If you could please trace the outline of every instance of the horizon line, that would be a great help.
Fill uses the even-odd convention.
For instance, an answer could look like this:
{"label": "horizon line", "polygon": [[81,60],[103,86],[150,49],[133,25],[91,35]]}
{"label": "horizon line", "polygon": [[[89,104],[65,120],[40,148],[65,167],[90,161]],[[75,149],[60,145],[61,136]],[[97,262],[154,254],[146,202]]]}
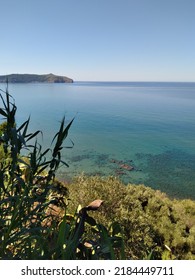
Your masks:
{"label": "horizon line", "polygon": [[102,82],[109,83],[113,82],[112,83],[116,82],[117,83],[122,82],[120,83],[124,82],[125,84],[125,82],[129,83],[127,82],[138,83],[195,83],[195,81],[167,81],[166,80],[160,81],[144,80],[113,80],[115,81],[111,80],[72,80],[75,82]]}

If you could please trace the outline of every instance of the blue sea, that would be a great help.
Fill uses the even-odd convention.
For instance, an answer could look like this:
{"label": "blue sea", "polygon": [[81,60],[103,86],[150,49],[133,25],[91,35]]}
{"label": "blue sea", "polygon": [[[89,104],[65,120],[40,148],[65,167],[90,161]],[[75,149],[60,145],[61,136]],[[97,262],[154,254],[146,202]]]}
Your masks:
{"label": "blue sea", "polygon": [[[70,147],[74,141],[73,149],[65,148],[63,152],[63,160],[69,164],[69,168],[61,167],[58,174],[60,178],[66,181],[83,172],[88,175],[117,176],[125,183],[144,184],[155,189],[159,189],[172,197],[195,199],[195,83],[172,83],[150,82],[76,82],[72,84],[9,84],[9,92],[14,97],[17,108],[17,124],[19,125],[31,116],[31,131],[42,129],[44,139],[40,139],[42,146],[48,147],[59,127],[61,119],[65,116],[67,123],[75,117],[74,121],[64,146]],[[0,84],[0,89],[5,89],[5,84]]]}

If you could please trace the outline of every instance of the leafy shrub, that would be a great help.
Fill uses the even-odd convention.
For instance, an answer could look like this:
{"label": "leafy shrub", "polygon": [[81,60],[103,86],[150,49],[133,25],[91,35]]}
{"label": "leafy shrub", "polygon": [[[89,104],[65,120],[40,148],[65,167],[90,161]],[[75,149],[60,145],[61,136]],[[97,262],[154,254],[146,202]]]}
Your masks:
{"label": "leafy shrub", "polygon": [[145,259],[149,257],[155,259],[195,259],[195,202],[191,200],[177,200],[168,198],[166,194],[141,185],[132,185],[134,184],[123,185],[117,178],[111,177],[107,178],[95,177],[89,177],[81,175],[72,182],[68,187],[70,194],[70,207],[73,209],[77,203],[84,205],[95,198],[100,198],[105,200],[100,212],[96,212],[93,217],[99,222],[108,227],[112,222],[116,221],[120,223],[125,246],[126,258],[133,259]]}

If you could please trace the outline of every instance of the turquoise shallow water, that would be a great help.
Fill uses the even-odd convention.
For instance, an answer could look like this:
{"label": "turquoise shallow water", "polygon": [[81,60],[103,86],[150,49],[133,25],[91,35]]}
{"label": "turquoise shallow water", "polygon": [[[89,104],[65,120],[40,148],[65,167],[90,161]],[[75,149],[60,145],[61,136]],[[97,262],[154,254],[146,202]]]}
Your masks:
{"label": "turquoise shallow water", "polygon": [[[124,182],[143,183],[156,189],[160,189],[175,197],[195,199],[195,83],[95,83],[80,82],[72,84],[9,84],[9,91],[15,99],[18,110],[18,125],[31,115],[31,127],[33,131],[41,128],[44,134],[43,145],[48,146],[59,126],[59,122],[65,114],[67,121],[76,116],[75,120],[69,134],[70,138],[75,144],[73,149],[64,149],[63,155],[70,167],[59,171],[59,176],[65,180],[84,171],[87,174],[114,175],[119,176]],[[69,139],[64,145],[70,145]],[[5,85],[1,84],[0,88],[4,89]]]}

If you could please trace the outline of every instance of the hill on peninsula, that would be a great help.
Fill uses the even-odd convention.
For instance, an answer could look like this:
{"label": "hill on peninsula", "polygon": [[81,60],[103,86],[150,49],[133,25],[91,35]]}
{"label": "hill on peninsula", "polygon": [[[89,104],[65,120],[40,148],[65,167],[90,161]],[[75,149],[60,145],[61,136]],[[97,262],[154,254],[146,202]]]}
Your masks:
{"label": "hill on peninsula", "polygon": [[34,74],[16,74],[4,75],[0,75],[0,83],[4,83],[8,81],[10,83],[72,83],[73,81],[73,80],[67,77],[63,76],[58,76],[51,73],[49,74],[42,75]]}

